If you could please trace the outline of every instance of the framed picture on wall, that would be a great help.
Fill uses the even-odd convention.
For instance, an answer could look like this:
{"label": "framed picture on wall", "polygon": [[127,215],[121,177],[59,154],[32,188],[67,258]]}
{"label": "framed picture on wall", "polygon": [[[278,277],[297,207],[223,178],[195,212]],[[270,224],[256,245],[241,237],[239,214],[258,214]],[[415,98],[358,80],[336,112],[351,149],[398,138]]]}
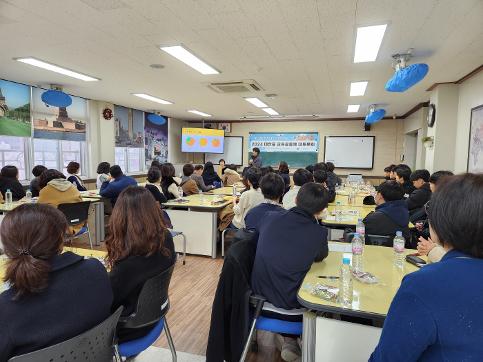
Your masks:
{"label": "framed picture on wall", "polygon": [[468,172],[475,173],[483,173],[483,105],[471,109],[470,130],[469,140],[468,159],[468,163],[467,168]]}

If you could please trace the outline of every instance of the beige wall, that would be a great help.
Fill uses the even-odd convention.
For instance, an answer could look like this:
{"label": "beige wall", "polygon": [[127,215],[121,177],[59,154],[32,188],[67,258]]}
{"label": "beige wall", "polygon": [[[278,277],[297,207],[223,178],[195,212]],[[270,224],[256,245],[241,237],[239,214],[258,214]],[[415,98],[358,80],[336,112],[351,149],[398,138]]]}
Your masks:
{"label": "beige wall", "polygon": [[[232,123],[232,127],[230,136],[244,136],[244,164],[248,164],[246,159],[248,152],[248,137],[250,132],[318,132],[320,137],[319,161],[324,161],[324,153],[323,144],[325,136],[335,136],[339,135],[356,136],[375,136],[375,160],[373,170],[358,170],[365,175],[382,175],[384,167],[392,163],[398,163],[403,150],[403,120],[392,120],[387,119],[379,122],[371,127],[371,131],[367,132],[363,130],[363,121],[304,121],[282,122],[264,122]],[[337,172],[341,174],[345,174],[359,171],[355,170],[338,169]]]}

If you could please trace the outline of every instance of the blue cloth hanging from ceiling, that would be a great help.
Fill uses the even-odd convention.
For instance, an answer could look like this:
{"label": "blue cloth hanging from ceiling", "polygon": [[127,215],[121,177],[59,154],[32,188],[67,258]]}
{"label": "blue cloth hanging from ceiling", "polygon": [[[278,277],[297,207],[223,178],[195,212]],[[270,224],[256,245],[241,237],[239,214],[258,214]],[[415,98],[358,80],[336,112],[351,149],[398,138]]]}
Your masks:
{"label": "blue cloth hanging from ceiling", "polygon": [[41,96],[42,101],[46,104],[50,106],[59,107],[67,107],[71,105],[72,103],[72,98],[67,94],[61,91],[57,90],[48,90],[44,92],[43,92]]}
{"label": "blue cloth hanging from ceiling", "polygon": [[415,85],[425,77],[429,70],[429,65],[422,63],[417,64],[412,64],[406,67],[395,72],[395,74],[386,82],[385,89],[390,92],[403,92]]}
{"label": "blue cloth hanging from ceiling", "polygon": [[383,109],[378,109],[372,112],[371,112],[366,116],[365,121],[366,124],[373,124],[379,121],[385,117],[386,111]]}
{"label": "blue cloth hanging from ceiling", "polygon": [[160,115],[152,113],[147,114],[147,118],[150,122],[155,124],[158,125],[162,125],[166,123],[166,118]]}

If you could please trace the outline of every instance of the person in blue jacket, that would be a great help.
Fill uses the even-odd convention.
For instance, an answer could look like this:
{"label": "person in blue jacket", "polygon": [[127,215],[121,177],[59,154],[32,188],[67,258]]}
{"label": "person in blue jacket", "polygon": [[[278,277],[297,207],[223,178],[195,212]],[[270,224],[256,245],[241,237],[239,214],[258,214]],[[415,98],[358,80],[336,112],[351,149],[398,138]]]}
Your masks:
{"label": "person in blue jacket", "polygon": [[124,175],[119,165],[113,165],[110,169],[109,173],[111,177],[110,180],[103,182],[99,194],[103,197],[110,199],[113,207],[120,193],[126,188],[130,186],[137,186],[137,183],[135,179],[129,176]]}
{"label": "person in blue jacket", "polygon": [[433,195],[428,213],[431,239],[448,251],[439,262],[425,266],[418,271],[407,275],[404,279],[390,307],[379,342],[369,361],[405,361],[483,361],[483,268],[483,175],[465,174],[446,178]]}

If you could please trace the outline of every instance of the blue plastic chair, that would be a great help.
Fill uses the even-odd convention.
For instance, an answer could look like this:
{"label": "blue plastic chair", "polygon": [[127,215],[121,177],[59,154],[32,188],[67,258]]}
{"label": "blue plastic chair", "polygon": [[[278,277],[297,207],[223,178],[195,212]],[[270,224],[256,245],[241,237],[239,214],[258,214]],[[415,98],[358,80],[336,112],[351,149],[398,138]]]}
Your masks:
{"label": "blue plastic chair", "polygon": [[143,328],[149,326],[153,326],[149,333],[140,338],[119,344],[118,347],[119,355],[127,358],[135,356],[144,351],[156,341],[164,330],[166,334],[173,361],[177,360],[176,352],[170,331],[167,323],[166,316],[170,306],[168,296],[168,290],[174,266],[174,263],[171,267],[160,274],[146,281],[140,293],[135,311],[129,316],[120,318],[118,326],[118,329],[130,329]]}
{"label": "blue plastic chair", "polygon": [[[293,322],[262,316],[261,315],[266,299],[259,295],[252,295],[250,298],[250,303],[254,310],[254,316],[247,341],[246,341],[240,361],[245,361],[255,330],[262,330],[278,334],[288,334],[301,336],[303,329],[303,322]],[[277,313],[282,314],[284,313],[278,309]]]}

